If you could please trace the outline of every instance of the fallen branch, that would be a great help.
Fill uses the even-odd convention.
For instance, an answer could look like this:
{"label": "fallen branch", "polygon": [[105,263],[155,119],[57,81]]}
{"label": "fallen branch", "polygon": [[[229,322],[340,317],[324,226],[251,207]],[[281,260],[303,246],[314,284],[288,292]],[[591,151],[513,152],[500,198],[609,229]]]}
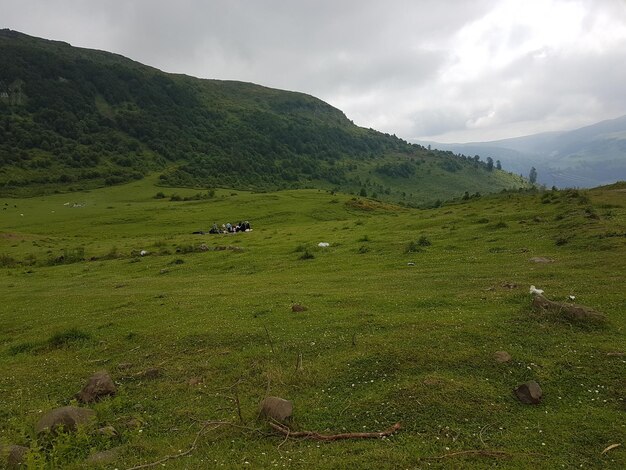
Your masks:
{"label": "fallen branch", "polygon": [[292,431],[289,427],[273,422],[267,423],[274,429],[287,437],[285,438],[301,438],[325,441],[329,441],[349,439],[370,438],[381,438],[389,436],[401,429],[401,424],[397,423],[385,431],[379,432],[368,432],[346,433],[328,435],[310,431]]}
{"label": "fallen branch", "polygon": [[[207,431],[212,431],[222,426],[230,426],[236,428],[259,432],[259,430],[251,427],[238,425],[231,422],[223,421],[206,421],[196,435],[190,447],[187,451],[176,454],[170,454],[156,461],[132,467],[125,470],[135,470],[152,467],[163,464],[168,461],[186,456],[196,450],[197,444],[200,437]],[[211,429],[207,429],[210,425]]]}
{"label": "fallen branch", "polygon": [[440,460],[452,457],[467,455],[474,455],[487,457],[502,458],[511,458],[517,455],[526,455],[543,457],[546,455],[535,453],[514,454],[502,451],[492,450],[467,450],[465,451],[460,451],[433,457],[423,457],[423,459]]}
{"label": "fallen branch", "polygon": [[208,426],[213,425],[215,426],[210,430],[218,429],[217,428],[225,424],[231,424],[224,422],[206,422],[198,432],[195,437],[195,438],[190,447],[187,451],[181,453],[168,455],[157,461],[128,468],[127,470],[136,470],[144,468],[148,468],[162,464],[169,460],[180,458],[190,454],[196,449],[198,440],[207,428]]}
{"label": "fallen branch", "polygon": [[467,451],[462,451],[446,454],[440,456],[432,457],[425,457],[428,459],[434,459],[439,460],[451,457],[459,456],[464,455],[476,455],[488,457],[505,458],[510,458],[514,455],[503,451],[476,450],[465,450]]}

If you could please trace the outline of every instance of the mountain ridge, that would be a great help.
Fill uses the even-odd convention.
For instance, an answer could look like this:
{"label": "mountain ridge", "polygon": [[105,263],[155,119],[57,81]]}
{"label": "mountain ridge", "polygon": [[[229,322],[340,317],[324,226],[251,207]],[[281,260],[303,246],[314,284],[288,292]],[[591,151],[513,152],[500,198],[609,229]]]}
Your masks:
{"label": "mountain ridge", "polygon": [[511,171],[527,174],[532,166],[538,170],[538,182],[550,186],[564,187],[569,186],[591,187],[604,185],[626,179],[626,115],[619,117],[602,121],[568,131],[547,132],[493,141],[443,144],[435,142],[419,142],[439,149],[457,152],[474,153],[500,160]]}
{"label": "mountain ridge", "polygon": [[430,150],[384,133],[355,126],[342,111],[311,95],[232,80],[200,79],[182,74],[169,74],[117,54],[74,47],[64,42],[45,40],[4,29],[0,33],[0,191],[7,194],[76,189],[116,184],[143,177],[146,173],[159,172],[161,183],[172,186],[229,187],[244,189],[269,189],[316,187],[370,195],[409,204],[461,196],[465,192],[490,192],[527,186],[527,182],[513,175],[487,168],[486,163]]}

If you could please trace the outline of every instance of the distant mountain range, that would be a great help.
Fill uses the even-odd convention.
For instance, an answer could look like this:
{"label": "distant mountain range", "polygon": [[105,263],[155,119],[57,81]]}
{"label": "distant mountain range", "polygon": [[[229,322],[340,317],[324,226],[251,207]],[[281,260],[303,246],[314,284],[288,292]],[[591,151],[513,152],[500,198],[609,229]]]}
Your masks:
{"label": "distant mountain range", "polygon": [[0,195],[24,195],[118,184],[156,172],[162,185],[205,188],[218,187],[259,190],[310,187],[351,193],[413,205],[482,193],[527,187],[528,183],[516,175],[494,169],[483,162],[442,151],[432,151],[390,135],[356,126],[342,112],[315,97],[241,82],[198,79],[183,75],[169,74],[112,53],[73,47],[66,43],[42,39],[5,29],[0,31]]}
{"label": "distant mountain range", "polygon": [[489,157],[500,161],[504,169],[527,176],[533,166],[538,172],[537,182],[547,186],[568,187],[592,187],[607,184],[626,179],[626,115],[618,118],[604,121],[571,131],[543,133],[522,137],[486,142],[476,142],[460,144],[446,144],[434,142],[419,142],[424,145],[430,145],[434,148],[470,155],[479,154],[483,159]]}

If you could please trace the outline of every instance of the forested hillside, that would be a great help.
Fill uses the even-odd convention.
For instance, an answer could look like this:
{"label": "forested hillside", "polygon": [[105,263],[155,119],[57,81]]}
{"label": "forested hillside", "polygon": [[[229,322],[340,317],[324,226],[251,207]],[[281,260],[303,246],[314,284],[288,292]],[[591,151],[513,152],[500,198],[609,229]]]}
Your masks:
{"label": "forested hillside", "polygon": [[462,195],[464,191],[493,191],[524,186],[523,180],[492,169],[484,163],[410,144],[393,136],[355,126],[342,112],[318,99],[304,94],[271,89],[248,83],[199,79],[165,73],[111,53],[77,48],[65,43],[39,39],[9,30],[0,30],[0,191],[4,194],[26,194],[118,184],[158,170],[163,185],[260,189],[310,186],[336,189],[398,199],[420,200],[419,194],[433,185],[441,190],[435,195],[445,198]]}

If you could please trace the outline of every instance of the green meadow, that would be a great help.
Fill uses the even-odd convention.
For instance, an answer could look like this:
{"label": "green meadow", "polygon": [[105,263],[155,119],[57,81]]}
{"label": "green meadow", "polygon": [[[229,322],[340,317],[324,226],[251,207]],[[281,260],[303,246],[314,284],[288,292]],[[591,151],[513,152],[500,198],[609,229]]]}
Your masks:
{"label": "green meadow", "polygon": [[[113,448],[115,453],[101,468],[130,468],[163,460],[166,468],[624,468],[626,464],[626,290],[626,186],[622,184],[586,191],[510,192],[419,210],[322,190],[300,190],[265,193],[217,190],[212,197],[196,190],[156,187],[154,178],[98,190],[20,199],[0,198],[0,444],[27,445],[29,468],[84,468],[90,455]],[[117,435],[107,436],[88,429],[50,439],[38,438],[33,427],[45,411],[76,402],[74,396],[94,372],[107,369],[119,387],[116,395],[88,407],[96,411],[97,427],[114,426]],[[259,401],[270,394],[294,401],[291,429],[330,433],[383,431],[398,421],[403,427],[391,437],[325,442],[285,437],[257,419]],[[529,285],[538,286],[551,300],[566,301],[569,297],[606,315],[606,323],[574,322],[560,316],[532,312]],[[541,405],[523,405],[511,391],[527,380],[536,380],[544,391]],[[217,224],[250,220],[252,232],[227,235],[192,234]],[[509,351],[512,361],[496,363],[494,352]],[[307,307],[305,312],[291,312],[293,303]],[[550,263],[532,263],[532,257],[550,258]],[[156,376],[143,375],[149,369],[158,369]]]}

